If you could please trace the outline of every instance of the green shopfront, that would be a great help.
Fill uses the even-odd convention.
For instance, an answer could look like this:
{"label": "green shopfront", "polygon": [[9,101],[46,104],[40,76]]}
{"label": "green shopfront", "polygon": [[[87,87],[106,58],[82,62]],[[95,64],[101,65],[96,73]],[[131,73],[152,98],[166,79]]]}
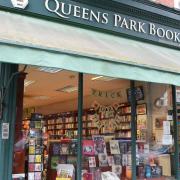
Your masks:
{"label": "green shopfront", "polygon": [[[131,106],[131,162],[132,180],[138,179],[137,156],[136,135],[137,127],[136,108],[137,104],[135,96],[136,90],[136,83],[141,82],[165,84],[170,88],[171,99],[172,131],[173,146],[171,149],[172,176],[176,179],[180,179],[179,168],[178,111],[179,104],[176,99],[177,89],[180,84],[180,13],[174,10],[167,8],[146,1],[100,0],[102,1],[72,0],[0,0],[0,17],[1,21],[0,36],[0,72],[1,98],[0,111],[1,115],[0,126],[0,179],[5,180],[12,180],[12,165],[15,128],[15,124],[17,109],[16,97],[18,86],[17,79],[21,73],[17,71],[20,64],[24,65],[43,66],[55,68],[59,68],[79,73],[78,86],[78,143],[76,179],[81,180],[82,162],[82,125],[83,103],[83,79],[86,74],[92,74],[130,80],[131,98],[130,104]],[[7,139],[3,137],[3,133],[4,123],[9,123],[9,131]]]}

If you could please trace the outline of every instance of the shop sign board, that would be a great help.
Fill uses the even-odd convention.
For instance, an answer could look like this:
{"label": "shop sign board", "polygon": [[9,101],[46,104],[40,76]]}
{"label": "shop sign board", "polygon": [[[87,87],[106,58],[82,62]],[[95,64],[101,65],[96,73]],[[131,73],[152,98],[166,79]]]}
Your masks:
{"label": "shop sign board", "polygon": [[9,139],[9,123],[2,123],[2,139],[7,139],[5,140]]}
{"label": "shop sign board", "polygon": [[13,6],[13,1],[18,1],[20,0],[0,0],[0,8],[5,9],[14,9],[21,13],[36,15],[39,17],[46,18],[62,22],[70,22],[78,24],[86,25],[88,27],[93,27],[111,32],[119,33],[120,34],[147,40],[154,42],[168,45],[180,48],[180,29],[177,29],[156,23],[149,21],[133,17],[133,13],[131,17],[118,11],[112,11],[105,9],[92,6],[82,3],[76,1],[68,0],[29,0],[28,6],[26,0],[20,1],[24,3],[24,9]]}

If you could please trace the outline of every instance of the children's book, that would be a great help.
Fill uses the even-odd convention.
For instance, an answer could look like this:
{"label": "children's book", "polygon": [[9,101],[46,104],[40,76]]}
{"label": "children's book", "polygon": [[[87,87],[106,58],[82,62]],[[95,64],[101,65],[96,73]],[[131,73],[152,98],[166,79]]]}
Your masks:
{"label": "children's book", "polygon": [[111,156],[106,157],[108,158],[108,165],[111,166],[115,164],[114,159],[114,158],[115,157]]}
{"label": "children's book", "polygon": [[92,140],[83,140],[83,155],[86,155],[91,156],[95,155],[94,145],[94,141]]}
{"label": "children's book", "polygon": [[115,166],[116,165],[121,165],[122,163],[122,156],[120,155],[114,155]]}
{"label": "children's book", "polygon": [[96,167],[96,161],[95,157],[91,157],[87,158],[89,159],[89,166],[90,168],[95,167]]}
{"label": "children's book", "polygon": [[69,146],[70,148],[69,143],[61,143],[60,146],[60,153],[61,155],[65,154],[63,155],[68,155],[69,153]]}
{"label": "children's book", "polygon": [[104,138],[104,136],[97,135],[93,135],[95,136],[92,136],[94,143],[95,154],[97,155],[100,154],[107,154],[106,148],[106,144]]}
{"label": "children's book", "polygon": [[120,154],[119,141],[117,140],[110,140],[110,148],[111,154]]}
{"label": "children's book", "polygon": [[112,168],[112,172],[114,172],[119,178],[121,176],[122,170],[122,166],[120,165],[113,165]]}
{"label": "children's book", "polygon": [[101,167],[109,166],[108,165],[108,159],[106,154],[104,154],[100,153],[99,155],[98,153],[99,165]]}

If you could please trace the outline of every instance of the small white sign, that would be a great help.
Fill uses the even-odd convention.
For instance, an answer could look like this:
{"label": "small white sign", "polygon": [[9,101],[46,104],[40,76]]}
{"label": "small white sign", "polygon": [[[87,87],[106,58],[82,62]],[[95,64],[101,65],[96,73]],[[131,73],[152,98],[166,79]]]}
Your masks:
{"label": "small white sign", "polygon": [[163,135],[162,142],[163,145],[172,145],[173,143],[172,139],[172,135]]}
{"label": "small white sign", "polygon": [[29,2],[27,1],[29,0],[11,0],[12,3],[14,7],[18,8],[25,9]]}
{"label": "small white sign", "polygon": [[9,123],[2,123],[2,139],[9,139]]}
{"label": "small white sign", "polygon": [[166,135],[170,135],[170,121],[163,121],[163,134]]}
{"label": "small white sign", "polygon": [[180,103],[180,90],[176,90],[176,102],[179,103]]}
{"label": "small white sign", "polygon": [[173,120],[173,116],[171,115],[167,115],[167,119],[168,121],[172,121]]}

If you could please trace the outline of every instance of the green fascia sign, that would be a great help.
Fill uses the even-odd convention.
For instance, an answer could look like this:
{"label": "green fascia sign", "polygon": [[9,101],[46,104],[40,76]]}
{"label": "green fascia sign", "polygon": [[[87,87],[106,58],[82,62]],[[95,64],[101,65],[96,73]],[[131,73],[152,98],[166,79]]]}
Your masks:
{"label": "green fascia sign", "polygon": [[126,35],[132,37],[138,38],[142,40],[150,41],[164,45],[166,45],[180,49],[180,29],[178,29],[166,26],[153,22],[153,18],[152,22],[145,20],[133,17],[133,14],[130,16],[123,14],[117,10],[118,11],[112,11],[105,9],[92,6],[82,3],[76,1],[64,0],[24,0],[20,1],[16,0],[0,0],[0,9],[14,10],[17,12],[31,15],[35,15],[46,18],[62,22],[69,22],[74,24],[85,25],[88,27],[94,27],[99,29],[121,34],[122,35]]}

